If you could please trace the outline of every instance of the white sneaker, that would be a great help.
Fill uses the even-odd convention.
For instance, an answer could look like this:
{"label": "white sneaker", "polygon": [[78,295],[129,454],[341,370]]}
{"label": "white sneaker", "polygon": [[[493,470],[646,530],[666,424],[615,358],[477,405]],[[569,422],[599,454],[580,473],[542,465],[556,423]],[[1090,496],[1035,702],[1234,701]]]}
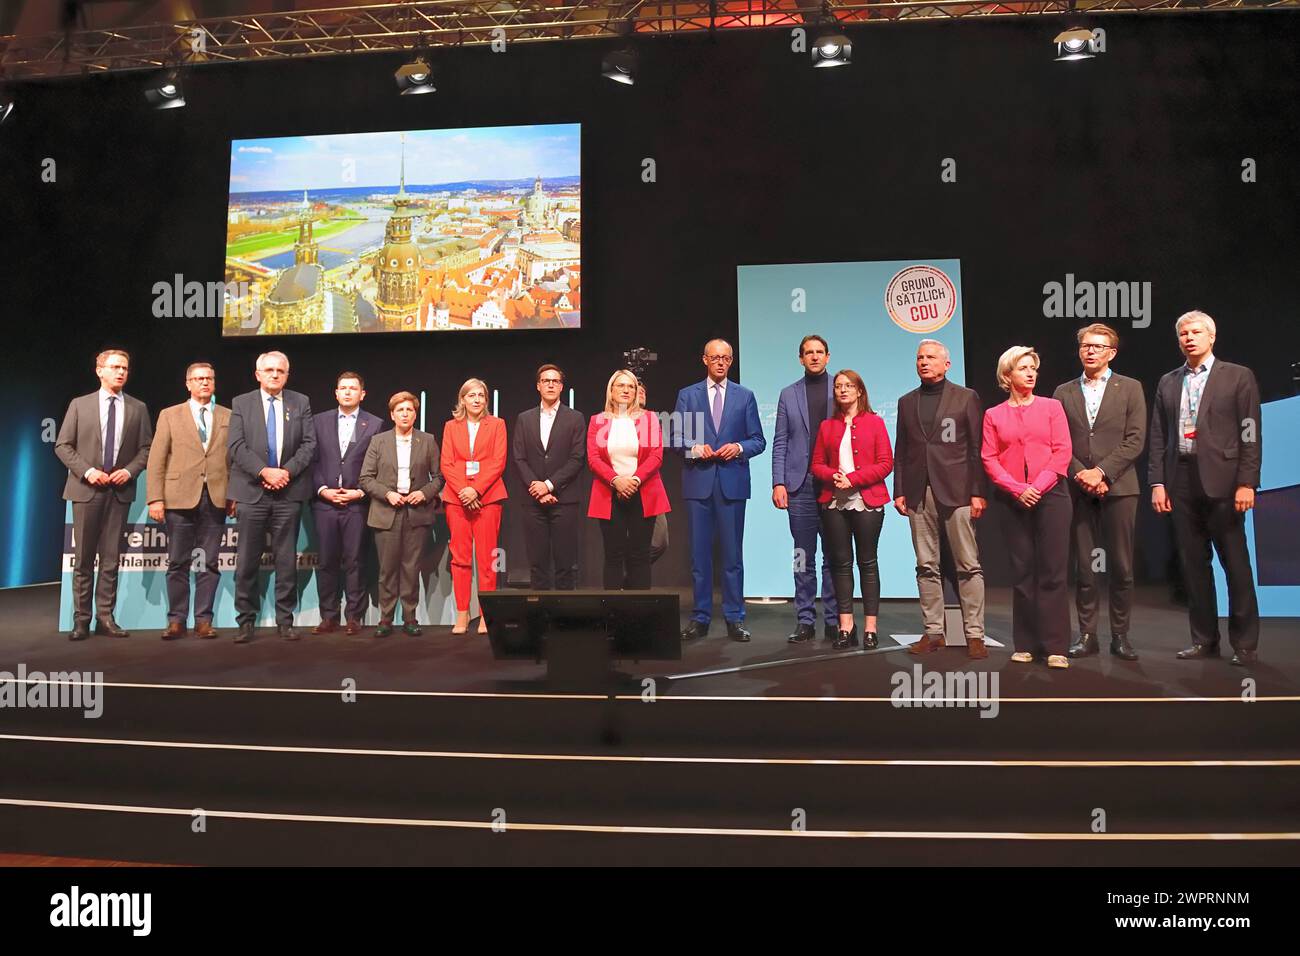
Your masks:
{"label": "white sneaker", "polygon": [[1070,667],[1070,661],[1065,655],[1049,655],[1047,659],[1047,666],[1051,668],[1056,668],[1065,669]]}
{"label": "white sneaker", "polygon": [[1033,655],[1028,652],[1016,652],[1011,655],[1011,661],[1019,663],[1031,663],[1033,660]]}

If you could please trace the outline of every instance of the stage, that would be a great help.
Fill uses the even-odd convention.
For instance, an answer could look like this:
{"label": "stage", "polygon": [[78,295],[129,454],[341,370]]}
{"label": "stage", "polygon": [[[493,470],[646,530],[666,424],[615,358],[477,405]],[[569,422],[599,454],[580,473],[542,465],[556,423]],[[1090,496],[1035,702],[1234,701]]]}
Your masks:
{"label": "stage", "polygon": [[[1295,620],[1264,620],[1260,664],[1245,670],[1219,660],[1180,663],[1172,655],[1186,643],[1186,617],[1156,589],[1140,592],[1132,641],[1143,659],[1125,664],[1104,653],[1061,671],[1009,662],[1010,647],[992,647],[986,661],[970,662],[961,648],[914,659],[886,635],[915,633],[919,616],[914,602],[886,602],[881,612],[881,649],[865,653],[786,645],[791,606],[750,606],[751,644],[732,643],[717,624],[710,638],[684,646],[681,662],[620,663],[625,678],[610,694],[560,692],[546,682],[543,664],[492,661],[486,637],[427,627],[424,637],[306,636],[299,643],[283,643],[268,629],[251,645],[189,639],[165,643],[154,632],[74,644],[53,629],[56,588],[33,588],[0,593],[0,670],[103,672],[102,715],[91,720],[75,709],[0,708],[0,851],[158,862],[225,864],[748,863],[1002,864],[1059,862],[1064,853],[1077,865],[1293,864],[1300,859],[1300,631]],[[973,675],[981,700],[926,700],[916,668]],[[991,588],[986,618],[990,637],[1008,643],[1009,591]],[[1245,678],[1253,678],[1253,702],[1242,699]]]}

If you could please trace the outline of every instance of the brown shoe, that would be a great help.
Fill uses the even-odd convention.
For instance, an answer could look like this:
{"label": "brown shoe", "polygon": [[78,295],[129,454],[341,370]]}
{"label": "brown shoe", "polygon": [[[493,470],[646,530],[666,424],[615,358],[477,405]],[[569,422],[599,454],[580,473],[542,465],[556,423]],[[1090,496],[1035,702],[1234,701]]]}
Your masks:
{"label": "brown shoe", "polygon": [[921,656],[941,649],[946,646],[943,636],[935,637],[926,633],[920,640],[909,648],[909,653],[913,655]]}
{"label": "brown shoe", "polygon": [[984,659],[988,657],[988,652],[983,638],[973,638],[968,640],[967,645],[968,659]]}
{"label": "brown shoe", "polygon": [[345,633],[350,636],[354,636],[360,633],[363,625],[358,621],[348,621],[345,629]]}
{"label": "brown shoe", "polygon": [[337,622],[331,619],[323,619],[320,623],[312,628],[312,634],[327,634],[335,632],[340,629]]}
{"label": "brown shoe", "polygon": [[194,632],[197,637],[203,639],[212,639],[218,636],[209,619],[196,620]]}
{"label": "brown shoe", "polygon": [[168,623],[167,627],[161,636],[162,640],[169,641],[179,639],[185,637],[187,633],[187,628],[182,622],[174,620]]}

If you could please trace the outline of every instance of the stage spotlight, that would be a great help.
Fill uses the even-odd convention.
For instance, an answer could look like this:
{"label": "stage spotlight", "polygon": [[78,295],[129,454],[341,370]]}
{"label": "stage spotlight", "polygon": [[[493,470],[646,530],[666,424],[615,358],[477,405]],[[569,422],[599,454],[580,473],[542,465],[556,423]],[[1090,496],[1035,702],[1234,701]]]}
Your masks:
{"label": "stage spotlight", "polygon": [[1083,28],[1074,28],[1063,31],[1054,38],[1057,50],[1056,61],[1070,61],[1092,58],[1104,50],[1104,37],[1100,30],[1094,31]]}
{"label": "stage spotlight", "polygon": [[156,109],[166,109],[182,107],[186,104],[179,70],[172,69],[158,76],[145,90],[145,97],[148,103]]}
{"label": "stage spotlight", "polygon": [[0,124],[4,123],[12,113],[14,106],[14,101],[11,95],[4,92],[0,92]]}
{"label": "stage spotlight", "polygon": [[810,51],[814,68],[834,67],[850,65],[852,45],[848,37],[837,33],[826,33],[818,36]]}
{"label": "stage spotlight", "polygon": [[399,67],[394,76],[401,95],[412,95],[429,93],[437,91],[433,81],[431,70],[424,56],[417,56],[414,60]]}
{"label": "stage spotlight", "polygon": [[612,52],[606,55],[602,62],[602,76],[620,84],[629,85],[634,85],[639,60],[637,52],[629,47],[622,50]]}

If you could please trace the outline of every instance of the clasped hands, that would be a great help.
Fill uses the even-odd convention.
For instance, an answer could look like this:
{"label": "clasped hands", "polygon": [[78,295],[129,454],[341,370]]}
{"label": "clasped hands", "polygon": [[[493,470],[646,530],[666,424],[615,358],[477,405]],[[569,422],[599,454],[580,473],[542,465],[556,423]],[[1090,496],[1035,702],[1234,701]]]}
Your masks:
{"label": "clasped hands", "polygon": [[1093,496],[1104,497],[1109,491],[1109,486],[1101,469],[1095,467],[1088,469],[1082,469],[1075,475],[1075,479],[1082,489]]}
{"label": "clasped hands", "polygon": [[479,511],[482,507],[482,503],[479,497],[477,490],[471,486],[467,485],[457,493],[460,503],[466,510],[473,511]]}
{"label": "clasped hands", "polygon": [[385,499],[393,508],[403,507],[408,505],[413,506],[417,506],[425,503],[427,499],[422,491],[417,489],[404,495],[394,491],[390,491],[385,495]]}
{"label": "clasped hands", "polygon": [[110,473],[92,467],[85,475],[85,480],[95,486],[103,486],[110,485],[119,486],[130,480],[131,475],[125,468],[119,468]]}
{"label": "clasped hands", "polygon": [[558,503],[558,499],[547,487],[546,482],[539,480],[534,480],[529,485],[528,490],[530,495],[541,505],[553,505]]}
{"label": "clasped hands", "polygon": [[698,460],[706,460],[719,459],[723,461],[731,461],[743,453],[743,449],[739,443],[729,443],[715,450],[709,444],[697,444],[692,447],[692,457]]}
{"label": "clasped hands", "polygon": [[320,491],[319,496],[324,500],[340,507],[344,506],[353,501],[363,498],[366,494],[359,489],[325,488]]}
{"label": "clasped hands", "polygon": [[278,491],[286,487],[291,479],[291,475],[286,469],[268,466],[260,470],[259,477],[265,490]]}

